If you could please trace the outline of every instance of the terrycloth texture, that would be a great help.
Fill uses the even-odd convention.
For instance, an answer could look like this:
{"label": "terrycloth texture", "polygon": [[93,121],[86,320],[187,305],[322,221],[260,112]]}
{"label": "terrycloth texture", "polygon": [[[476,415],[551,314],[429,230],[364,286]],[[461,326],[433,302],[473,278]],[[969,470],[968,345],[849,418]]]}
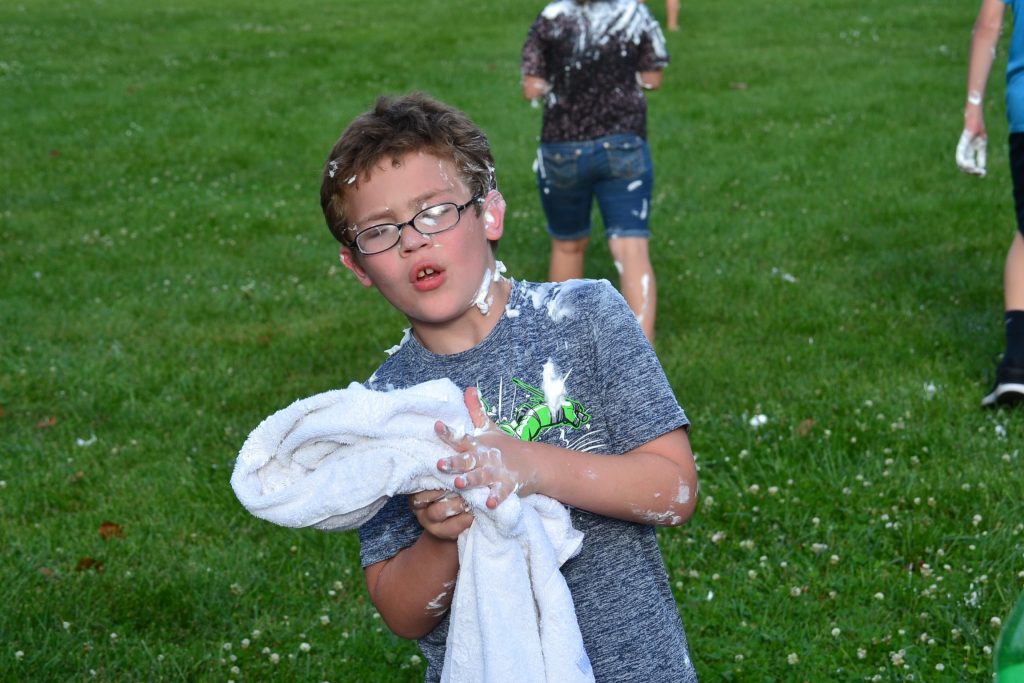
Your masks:
{"label": "terrycloth texture", "polygon": [[[372,517],[389,497],[429,489],[454,490],[454,475],[441,475],[435,463],[452,452],[434,433],[433,425],[438,419],[455,428],[473,429],[459,388],[445,378],[390,392],[371,391],[359,384],[302,399],[265,419],[248,437],[239,454],[230,483],[241,503],[255,516],[283,526],[338,530],[353,529]],[[460,568],[452,603],[443,680],[450,683],[478,681],[542,681],[568,683],[594,680],[578,627],[571,595],[558,567],[579,551],[583,535],[572,527],[567,510],[560,503],[538,494],[521,499],[513,494],[495,510],[486,509],[487,490],[473,489],[462,492],[476,521],[458,540]]]}

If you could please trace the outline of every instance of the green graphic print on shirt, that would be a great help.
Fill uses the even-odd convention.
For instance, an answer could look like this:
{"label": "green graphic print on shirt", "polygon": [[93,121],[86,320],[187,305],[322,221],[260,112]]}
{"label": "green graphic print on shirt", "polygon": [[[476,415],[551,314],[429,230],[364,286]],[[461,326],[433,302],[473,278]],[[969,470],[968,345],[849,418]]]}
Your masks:
{"label": "green graphic print on shirt", "polygon": [[[564,396],[554,408],[548,404],[543,391],[521,380],[513,378],[512,382],[527,393],[527,399],[516,406],[511,419],[501,418],[496,422],[502,431],[523,441],[536,441],[545,430],[560,427],[569,427],[578,429],[589,423],[591,416],[580,402]],[[488,414],[494,414],[492,408],[485,403],[484,407]]]}

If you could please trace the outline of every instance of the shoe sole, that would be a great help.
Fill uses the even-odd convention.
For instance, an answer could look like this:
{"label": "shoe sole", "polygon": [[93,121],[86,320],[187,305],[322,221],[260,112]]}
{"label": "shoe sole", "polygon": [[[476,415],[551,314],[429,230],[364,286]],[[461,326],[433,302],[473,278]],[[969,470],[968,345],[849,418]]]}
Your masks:
{"label": "shoe sole", "polygon": [[1010,383],[998,385],[991,393],[983,398],[982,403],[982,407],[1003,406],[1012,406],[1024,401],[1024,384]]}

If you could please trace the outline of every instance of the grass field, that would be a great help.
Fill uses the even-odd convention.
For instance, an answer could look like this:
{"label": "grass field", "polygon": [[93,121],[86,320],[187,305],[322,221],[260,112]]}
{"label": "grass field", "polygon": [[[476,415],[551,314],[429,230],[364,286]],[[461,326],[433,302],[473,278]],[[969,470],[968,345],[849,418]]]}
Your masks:
{"label": "grass field", "polygon": [[[404,321],[341,269],[318,206],[318,172],[341,128],[380,94],[423,89],[464,109],[489,133],[510,212],[500,256],[517,279],[544,279],[547,243],[531,170],[541,115],[518,96],[518,52],[541,2],[484,3],[455,0],[352,2],[27,0],[0,8],[0,680],[415,681],[424,673],[415,645],[389,634],[365,596],[355,535],[281,529],[247,515],[227,485],[235,455],[246,434],[265,416],[297,398],[366,378],[401,335]],[[689,0],[682,6],[682,31],[668,35],[673,60],[662,90],[650,96],[650,139],[657,169],[653,253],[660,283],[657,351],[693,425],[703,496],[692,522],[659,536],[699,673],[704,681],[986,680],[999,623],[1024,585],[1023,414],[978,409],[1001,349],[1001,264],[1013,233],[1000,50],[987,96],[991,173],[979,181],[954,167],[974,2],[768,0],[748,5]],[[596,239],[587,276],[616,279],[607,250]]]}

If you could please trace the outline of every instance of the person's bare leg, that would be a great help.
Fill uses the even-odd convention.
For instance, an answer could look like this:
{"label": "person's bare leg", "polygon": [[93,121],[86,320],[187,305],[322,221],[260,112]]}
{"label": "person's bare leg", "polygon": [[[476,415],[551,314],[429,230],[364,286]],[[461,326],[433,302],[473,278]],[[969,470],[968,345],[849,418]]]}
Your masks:
{"label": "person's bare leg", "polygon": [[609,239],[609,247],[620,275],[620,290],[627,303],[636,316],[648,340],[654,344],[657,295],[656,282],[648,251],[648,239],[640,237],[620,237]]}
{"label": "person's bare leg", "polygon": [[1017,230],[1007,255],[1004,270],[1004,294],[1005,310],[1024,310],[1024,236]]}
{"label": "person's bare leg", "polygon": [[560,282],[565,280],[582,278],[584,270],[584,259],[589,239],[585,237],[577,240],[552,240],[550,265],[549,270],[549,279],[553,282]]}
{"label": "person's bare leg", "polygon": [[680,0],[666,0],[666,5],[667,27],[669,31],[679,31],[679,26],[678,19],[680,7]]}

